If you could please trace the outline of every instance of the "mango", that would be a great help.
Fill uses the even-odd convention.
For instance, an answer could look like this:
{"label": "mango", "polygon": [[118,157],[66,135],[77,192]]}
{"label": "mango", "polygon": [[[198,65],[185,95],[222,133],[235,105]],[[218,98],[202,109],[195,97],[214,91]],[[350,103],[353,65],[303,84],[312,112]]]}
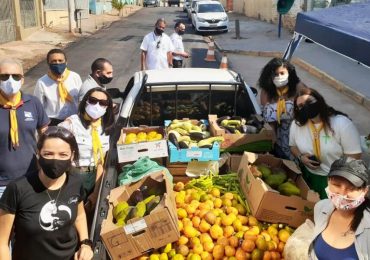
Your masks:
{"label": "mango", "polygon": [[262,175],[262,177],[264,180],[269,176],[273,173],[272,172],[270,168],[265,164],[261,164],[257,166],[258,171],[260,171]]}
{"label": "mango", "polygon": [[297,195],[295,196],[300,196],[301,192],[301,191],[295,184],[292,180],[288,180],[288,181],[280,185],[279,184],[278,191],[282,194],[288,196]]}

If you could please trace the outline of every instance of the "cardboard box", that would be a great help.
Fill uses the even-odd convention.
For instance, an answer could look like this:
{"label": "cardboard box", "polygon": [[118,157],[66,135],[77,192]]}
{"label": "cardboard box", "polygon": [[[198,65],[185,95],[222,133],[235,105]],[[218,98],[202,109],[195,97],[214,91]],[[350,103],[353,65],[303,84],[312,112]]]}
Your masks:
{"label": "cardboard box", "polygon": [[212,136],[223,136],[225,140],[221,144],[221,149],[231,148],[262,141],[271,141],[271,146],[275,141],[275,135],[271,126],[267,123],[264,124],[264,128],[258,133],[254,134],[236,134],[226,133],[225,129],[221,128],[217,123],[217,115],[209,115],[210,132]]}
{"label": "cardboard box", "polygon": [[[120,137],[117,143],[118,163],[135,161],[141,157],[146,156],[150,158],[154,158],[167,157],[168,155],[168,150],[165,132],[164,127],[132,127],[128,128],[122,128]],[[124,142],[127,134],[132,133],[145,132],[147,133],[151,131],[156,131],[162,135],[164,139],[157,141],[152,141],[130,144],[125,144]]]}
{"label": "cardboard box", "polygon": [[[271,155],[258,155],[253,153],[245,152],[241,160],[238,171],[241,187],[244,193],[245,194],[253,215],[259,220],[275,223],[284,223],[296,228],[308,218],[313,220],[313,211],[315,203],[319,200],[318,194],[310,189],[304,180],[299,169],[294,162],[277,158]],[[261,178],[255,178],[250,169],[248,164],[258,164],[260,163],[264,163],[274,168],[283,168],[287,173],[289,178],[293,179],[301,190],[301,196],[286,196],[282,195],[277,191],[268,186]]]}
{"label": "cardboard box", "polygon": [[[135,183],[128,185],[119,187],[112,189],[108,198],[109,202],[109,209],[107,217],[103,222],[100,235],[105,246],[112,260],[126,260],[135,258],[153,249],[156,249],[178,240],[180,236],[177,221],[176,207],[172,185],[163,171],[159,171],[150,175]],[[141,218],[135,218],[128,221],[125,226],[121,227],[115,226],[112,213],[113,207],[122,201],[128,201],[132,193],[139,188],[145,185],[156,191],[163,191],[164,194],[159,205],[148,215]]]}

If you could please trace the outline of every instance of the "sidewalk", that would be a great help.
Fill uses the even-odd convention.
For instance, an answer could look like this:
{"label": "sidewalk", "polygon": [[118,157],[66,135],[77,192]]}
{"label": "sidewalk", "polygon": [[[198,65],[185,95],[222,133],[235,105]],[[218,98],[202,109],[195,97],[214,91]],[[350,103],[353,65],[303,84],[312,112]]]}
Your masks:
{"label": "sidewalk", "polygon": [[77,32],[70,33],[68,29],[68,23],[56,25],[57,26],[43,28],[34,33],[23,41],[16,41],[0,44],[0,57],[3,58],[9,57],[18,59],[22,62],[25,73],[31,68],[43,60],[44,60],[48,51],[53,48],[64,48],[69,44],[78,40],[89,36],[93,34],[98,30],[106,28],[112,23],[130,15],[142,8],[141,6],[125,6],[122,12],[122,16],[118,16],[118,12],[114,10],[111,14],[94,15],[90,14],[88,19],[82,19],[82,32],[81,34]]}
{"label": "sidewalk", "polygon": [[[315,44],[302,41],[300,45],[293,56],[292,62],[306,70],[311,74],[317,77],[337,90],[350,97],[358,103],[370,110],[370,68],[360,65],[356,62],[323,47]],[[221,51],[242,55],[268,57],[281,56],[284,52],[292,36],[290,32],[282,29],[281,38],[278,38],[278,26],[274,24],[252,19],[242,15],[232,13],[229,14],[230,22],[229,34],[220,34],[215,36],[216,46]],[[241,39],[235,39],[235,21],[237,18],[240,22],[240,33]]]}

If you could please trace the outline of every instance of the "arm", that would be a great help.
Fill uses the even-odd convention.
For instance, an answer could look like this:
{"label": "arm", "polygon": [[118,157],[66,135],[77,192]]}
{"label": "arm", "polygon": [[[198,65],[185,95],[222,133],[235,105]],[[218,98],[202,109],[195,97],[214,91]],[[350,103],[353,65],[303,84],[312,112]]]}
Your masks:
{"label": "arm", "polygon": [[[75,221],[75,227],[77,231],[79,238],[80,242],[86,239],[88,239],[88,233],[86,216],[84,208],[83,202],[80,202],[78,206],[77,215],[77,217]],[[93,255],[92,247],[91,249],[90,246],[86,245],[81,245],[79,249],[75,254],[74,260],[85,260],[92,259]]]}
{"label": "arm", "polygon": [[268,95],[267,94],[265,90],[263,89],[261,90],[260,99],[261,105],[264,106],[268,103],[269,103]]}
{"label": "arm", "polygon": [[167,51],[167,60],[170,67],[172,67],[173,66],[172,53],[170,50],[168,53]]}
{"label": "arm", "polygon": [[10,247],[9,249],[10,237],[12,228],[14,221],[15,215],[7,212],[1,209],[0,210],[0,259],[5,260],[11,260]]}
{"label": "arm", "polygon": [[96,205],[97,200],[99,193],[100,186],[104,171],[104,168],[102,164],[98,164],[97,167],[96,171],[96,175],[95,186],[93,192],[88,196],[87,201],[85,205],[86,211],[89,212],[94,210]]}
{"label": "arm", "polygon": [[295,91],[299,91],[308,87],[301,81],[297,84],[296,88],[297,86],[297,90]]}
{"label": "arm", "polygon": [[147,52],[143,50],[142,49],[141,56],[141,70],[145,70],[146,68],[145,63],[146,65],[146,58]]}

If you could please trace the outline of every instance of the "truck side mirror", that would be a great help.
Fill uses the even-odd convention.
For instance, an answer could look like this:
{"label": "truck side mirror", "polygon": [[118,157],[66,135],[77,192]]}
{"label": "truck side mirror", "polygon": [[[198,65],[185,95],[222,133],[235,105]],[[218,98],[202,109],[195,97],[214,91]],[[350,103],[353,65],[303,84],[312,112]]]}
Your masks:
{"label": "truck side mirror", "polygon": [[250,87],[254,95],[257,97],[258,93],[258,90],[254,87]]}

